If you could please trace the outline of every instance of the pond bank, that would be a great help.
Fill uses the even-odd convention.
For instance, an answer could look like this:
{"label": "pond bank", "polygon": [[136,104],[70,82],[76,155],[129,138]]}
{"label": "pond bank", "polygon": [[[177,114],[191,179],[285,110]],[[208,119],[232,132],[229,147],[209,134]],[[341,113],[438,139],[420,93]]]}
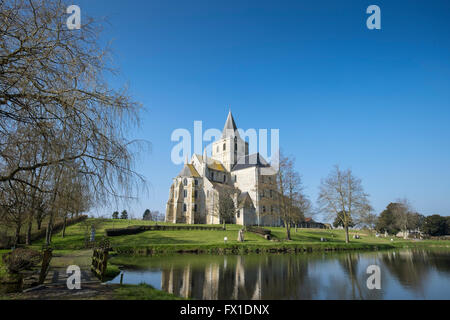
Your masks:
{"label": "pond bank", "polygon": [[66,286],[62,285],[52,286],[42,286],[26,292],[5,294],[0,295],[0,300],[174,300],[183,299],[160,290],[158,290],[149,285],[144,284],[134,285],[102,284],[98,284],[83,284],[80,290],[68,290]]}
{"label": "pond bank", "polygon": [[233,244],[211,245],[199,244],[195,245],[187,244],[156,245],[142,246],[113,246],[114,250],[117,254],[124,255],[142,255],[167,254],[172,254],[176,253],[181,254],[189,253],[200,254],[252,254],[281,253],[293,253],[337,251],[351,251],[355,250],[374,251],[401,248],[414,248],[439,247],[450,248],[450,242],[446,241],[439,242],[435,241],[430,242],[418,241],[416,242],[405,242],[388,244],[378,243],[377,244],[352,242],[348,244],[342,243],[323,242],[319,243],[286,243],[288,242],[265,244]]}

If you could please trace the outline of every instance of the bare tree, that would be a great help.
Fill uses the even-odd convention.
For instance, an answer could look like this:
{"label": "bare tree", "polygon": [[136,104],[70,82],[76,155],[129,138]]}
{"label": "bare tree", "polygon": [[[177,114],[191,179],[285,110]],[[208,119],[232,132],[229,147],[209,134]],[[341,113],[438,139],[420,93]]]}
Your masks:
{"label": "bare tree", "polygon": [[138,125],[141,106],[130,97],[125,87],[116,89],[110,87],[106,79],[117,74],[112,62],[109,48],[100,44],[101,24],[86,16],[80,30],[73,31],[67,28],[65,10],[69,4],[62,0],[49,1],[41,0],[16,0],[12,1],[0,1],[0,188],[3,192],[0,196],[1,219],[15,227],[17,240],[23,225],[27,222],[27,243],[30,243],[32,225],[35,220],[39,230],[45,216],[47,223],[46,243],[50,243],[55,219],[67,220],[68,215],[77,215],[93,204],[102,205],[115,201],[134,199],[137,191],[146,185],[144,179],[133,168],[135,154],[143,144],[138,141],[130,141],[125,137],[129,129]]}
{"label": "bare tree", "polygon": [[41,148],[33,161],[17,161],[16,155],[5,148],[0,148],[0,182],[20,180],[20,173],[43,167],[70,166],[73,161],[79,161],[79,170],[90,180],[89,187],[97,202],[118,197],[130,198],[132,189],[136,182],[143,182],[143,178],[133,170],[132,141],[126,141],[125,134],[128,128],[138,123],[139,104],[131,100],[125,89],[116,90],[109,87],[104,79],[107,73],[115,74],[116,70],[111,67],[109,49],[99,46],[99,24],[87,17],[82,20],[86,22],[76,33],[68,29],[65,24],[67,3],[63,1],[19,0],[0,2],[0,145],[4,146],[12,136],[23,137],[16,134],[23,126],[35,133],[35,138],[25,137],[17,142],[25,147],[41,140],[46,142],[35,144]]}
{"label": "bare tree", "polygon": [[328,214],[330,220],[334,220],[337,216],[340,219],[345,231],[345,239],[346,243],[349,243],[349,226],[353,220],[356,220],[366,213],[371,211],[371,207],[368,199],[368,195],[364,191],[361,182],[361,180],[355,177],[350,169],[343,171],[336,165],[327,178],[322,180],[319,189],[318,203],[321,211]]}
{"label": "bare tree", "polygon": [[214,204],[215,207],[213,211],[223,225],[223,228],[226,229],[226,223],[234,223],[234,218],[237,211],[237,206],[235,202],[237,193],[235,189],[227,185],[223,185],[221,186],[217,186],[218,190],[218,200]]}
{"label": "bare tree", "polygon": [[409,231],[415,228],[418,223],[418,219],[417,215],[413,211],[412,206],[408,199],[404,198],[402,199],[398,199],[392,207],[395,224],[395,226],[402,232],[404,240],[408,238]]}
{"label": "bare tree", "polygon": [[[291,233],[290,235],[291,226],[295,226],[304,219],[304,214],[309,211],[310,207],[309,201],[303,193],[303,188],[300,174],[294,170],[294,159],[280,154],[279,161],[279,168],[273,177],[269,176],[264,177],[264,186],[259,189],[263,189],[261,197],[260,204],[264,206],[266,210],[270,208],[269,214],[282,220],[286,229],[286,239],[291,241]],[[269,190],[269,195],[266,194]]]}

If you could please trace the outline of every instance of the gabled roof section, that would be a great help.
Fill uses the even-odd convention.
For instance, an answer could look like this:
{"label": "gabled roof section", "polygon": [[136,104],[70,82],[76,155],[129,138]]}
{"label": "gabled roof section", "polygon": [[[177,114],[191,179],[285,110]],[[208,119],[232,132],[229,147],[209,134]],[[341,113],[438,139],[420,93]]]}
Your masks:
{"label": "gabled roof section", "polygon": [[248,192],[244,192],[240,194],[238,198],[238,208],[254,208],[254,205]]}
{"label": "gabled roof section", "polygon": [[[206,158],[207,164],[207,166],[209,169],[223,172],[226,172],[226,170],[222,163],[219,161],[208,157]],[[193,155],[200,161],[198,162],[204,163],[205,160],[203,156],[196,154]]]}
{"label": "gabled roof section", "polygon": [[211,162],[208,161],[207,167],[210,169],[218,171],[226,172],[225,168],[223,166],[220,162],[216,160],[212,160]]}
{"label": "gabled roof section", "polygon": [[226,138],[232,136],[236,136],[240,138],[234,119],[230,110],[228,114],[227,118],[222,134],[222,138]]}
{"label": "gabled roof section", "polygon": [[192,177],[199,178],[200,176],[196,169],[195,168],[192,164],[185,164],[178,176],[183,177]]}
{"label": "gabled roof section", "polygon": [[235,165],[233,166],[232,171],[239,170],[252,167],[260,167],[264,168],[266,167],[270,167],[270,165],[259,153],[255,153],[255,154],[248,155],[240,157]]}

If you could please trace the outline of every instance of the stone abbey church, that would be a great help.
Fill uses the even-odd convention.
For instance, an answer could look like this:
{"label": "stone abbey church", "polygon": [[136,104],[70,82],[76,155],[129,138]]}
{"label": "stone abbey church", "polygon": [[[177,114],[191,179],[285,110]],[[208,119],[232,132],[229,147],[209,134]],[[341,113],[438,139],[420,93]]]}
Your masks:
{"label": "stone abbey church", "polygon": [[[190,161],[186,163],[178,176],[174,178],[166,208],[166,222],[192,224],[218,224],[222,223],[219,212],[219,202],[222,197],[231,197],[234,202],[235,212],[234,217],[227,219],[226,223],[233,223],[241,225],[271,225],[276,226],[280,225],[280,220],[273,214],[276,209],[273,205],[268,205],[261,198],[271,196],[273,191],[265,190],[264,180],[275,179],[275,173],[265,159],[257,153],[248,155],[248,143],[241,138],[230,110],[220,139],[213,142],[211,158],[207,156],[205,151],[203,155],[194,154]],[[272,170],[273,175],[267,175],[267,170]]]}

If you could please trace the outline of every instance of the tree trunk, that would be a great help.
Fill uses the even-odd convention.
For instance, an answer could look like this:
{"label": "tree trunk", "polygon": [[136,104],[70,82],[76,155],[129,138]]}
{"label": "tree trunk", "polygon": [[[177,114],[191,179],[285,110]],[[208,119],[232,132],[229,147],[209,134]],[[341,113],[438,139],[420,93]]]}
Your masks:
{"label": "tree trunk", "polygon": [[285,223],[286,227],[286,238],[287,240],[291,240],[290,231],[290,225],[289,223]]}
{"label": "tree trunk", "polygon": [[63,223],[62,235],[62,238],[66,237],[65,236],[66,226],[67,218],[65,215]]}
{"label": "tree trunk", "polygon": [[42,218],[40,217],[40,213],[36,218],[37,226],[37,230],[41,230]]}
{"label": "tree trunk", "polygon": [[349,243],[349,229],[347,224],[344,228],[345,230],[345,239],[346,243]]}
{"label": "tree trunk", "polygon": [[16,228],[14,240],[14,247],[16,247],[19,243],[20,234],[21,226],[21,222],[18,222],[16,226]]}
{"label": "tree trunk", "polygon": [[53,213],[51,213],[48,224],[47,223],[46,238],[46,244],[47,246],[50,245],[52,236],[53,224]]}
{"label": "tree trunk", "polygon": [[29,224],[28,222],[28,227],[26,237],[26,245],[31,245],[31,235],[32,225],[33,219],[30,219]]}

